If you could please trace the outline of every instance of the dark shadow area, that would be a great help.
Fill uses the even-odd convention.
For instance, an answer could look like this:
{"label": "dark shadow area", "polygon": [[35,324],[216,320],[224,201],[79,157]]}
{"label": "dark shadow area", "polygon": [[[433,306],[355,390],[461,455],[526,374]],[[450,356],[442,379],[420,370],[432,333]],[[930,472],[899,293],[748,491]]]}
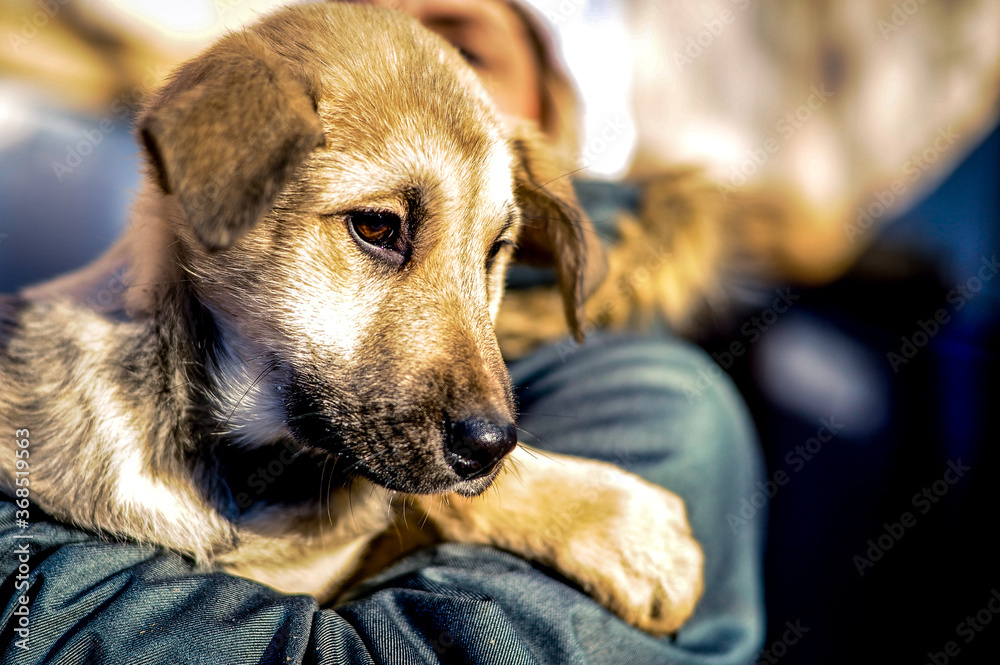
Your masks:
{"label": "dark shadow area", "polygon": [[[764,662],[801,663],[995,663],[1000,621],[1000,584],[994,535],[999,500],[995,416],[1000,400],[998,373],[1000,217],[1000,132],[995,131],[924,201],[886,226],[861,260],[843,278],[821,288],[790,287],[797,300],[782,313],[766,312],[773,294],[756,306],[746,305],[717,326],[702,342],[734,378],[749,403],[762,437],[770,481],[748,500],[752,505],[772,494],[766,560],[769,630]],[[733,341],[741,341],[747,350],[740,358],[725,355]],[[789,631],[789,623],[808,630]]]}

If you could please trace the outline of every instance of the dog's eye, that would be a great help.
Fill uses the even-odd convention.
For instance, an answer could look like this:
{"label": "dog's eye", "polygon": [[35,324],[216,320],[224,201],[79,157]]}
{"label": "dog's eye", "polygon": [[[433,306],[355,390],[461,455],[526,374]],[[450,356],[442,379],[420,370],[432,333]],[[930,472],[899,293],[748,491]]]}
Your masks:
{"label": "dog's eye", "polygon": [[379,212],[358,211],[349,214],[349,222],[359,238],[369,244],[385,248],[393,248],[400,235],[401,220],[396,214],[385,212]]}
{"label": "dog's eye", "polygon": [[396,267],[403,265],[407,260],[411,246],[400,216],[392,212],[382,211],[361,210],[348,213],[344,216],[352,236],[362,250],[374,257]]}

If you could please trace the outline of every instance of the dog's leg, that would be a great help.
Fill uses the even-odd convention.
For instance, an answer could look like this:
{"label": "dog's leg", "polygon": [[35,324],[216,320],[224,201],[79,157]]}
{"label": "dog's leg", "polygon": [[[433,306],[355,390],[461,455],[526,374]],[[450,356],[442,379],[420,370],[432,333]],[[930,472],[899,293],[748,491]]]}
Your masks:
{"label": "dog's leg", "polygon": [[592,597],[630,623],[658,636],[675,631],[692,613],[702,590],[703,555],[690,530],[683,501],[679,497],[634,475],[607,464],[518,448],[508,457],[506,471],[496,480],[497,490],[476,498],[428,496],[416,499],[446,540],[497,546],[552,567],[581,585]]}

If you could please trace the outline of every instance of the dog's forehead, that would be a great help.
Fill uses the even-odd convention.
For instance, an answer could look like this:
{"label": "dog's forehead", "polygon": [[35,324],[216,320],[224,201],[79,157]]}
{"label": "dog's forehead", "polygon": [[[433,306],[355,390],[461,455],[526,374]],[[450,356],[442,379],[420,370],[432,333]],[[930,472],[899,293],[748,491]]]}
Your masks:
{"label": "dog's forehead", "polygon": [[339,206],[402,190],[420,190],[456,202],[479,206],[488,216],[502,216],[513,203],[512,153],[491,97],[473,70],[450,44],[406,14],[367,6],[325,3],[291,7],[259,25],[255,30],[275,51],[294,64],[307,83],[323,123],[325,145],[313,154],[311,174],[321,188],[316,193]]}
{"label": "dog's forehead", "polygon": [[[341,146],[333,145],[317,152],[312,159],[311,179],[318,198],[332,207],[328,212],[368,207],[379,202],[418,200],[423,206],[452,210],[467,209],[488,217],[505,218],[514,203],[512,158],[504,141],[494,141],[483,147],[467,143],[459,137],[442,134],[413,134],[395,132],[376,137],[369,137],[370,141]],[[331,132],[338,134],[344,129],[335,122],[326,125]]]}
{"label": "dog's forehead", "polygon": [[499,131],[494,102],[476,74],[451,44],[406,14],[374,7],[330,3],[290,7],[254,28],[258,35],[298,71],[318,104],[326,103],[342,113],[342,120],[355,120],[369,126],[371,134],[377,134],[393,124],[410,125],[409,129],[418,130],[423,116],[457,122],[453,132],[462,133],[470,130],[466,120],[486,121]]}
{"label": "dog's forehead", "polygon": [[513,154],[496,118],[464,90],[429,80],[423,89],[404,91],[367,90],[363,83],[350,91],[370,92],[370,97],[359,98],[340,89],[320,99],[319,112],[324,124],[325,146],[316,152],[314,160],[328,176],[325,191],[343,205],[350,205],[352,198],[362,199],[394,192],[417,191],[467,205],[489,206],[491,214],[505,211],[513,201]]}

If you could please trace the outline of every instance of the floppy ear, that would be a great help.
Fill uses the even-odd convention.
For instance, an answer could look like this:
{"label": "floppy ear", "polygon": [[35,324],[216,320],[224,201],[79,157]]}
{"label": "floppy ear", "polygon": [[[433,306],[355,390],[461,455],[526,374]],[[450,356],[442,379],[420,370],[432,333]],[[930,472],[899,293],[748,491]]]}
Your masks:
{"label": "floppy ear", "polygon": [[230,247],[272,207],[274,199],[306,156],[323,142],[322,124],[303,78],[294,74],[289,63],[273,53],[258,37],[236,33],[202,56],[184,66],[161,91],[139,121],[139,135],[146,150],[153,176],[165,194],[175,194],[197,238],[211,251]]}
{"label": "floppy ear", "polygon": [[522,123],[514,129],[512,143],[518,164],[515,180],[515,192],[522,212],[523,224],[515,259],[528,264],[555,267],[568,323],[577,341],[582,341],[584,324],[583,304],[586,298],[601,284],[607,271],[607,266],[600,240],[590,220],[579,204],[572,186],[571,172],[560,168],[541,134]]}

